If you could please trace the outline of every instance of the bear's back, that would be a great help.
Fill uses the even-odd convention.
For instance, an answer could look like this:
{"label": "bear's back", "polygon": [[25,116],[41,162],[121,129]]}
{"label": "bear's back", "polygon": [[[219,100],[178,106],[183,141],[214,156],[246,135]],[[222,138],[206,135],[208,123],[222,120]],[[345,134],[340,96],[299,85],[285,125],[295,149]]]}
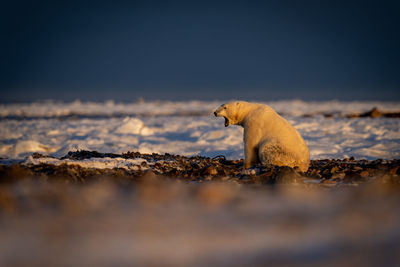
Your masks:
{"label": "bear's back", "polygon": [[254,125],[247,125],[250,127],[259,127],[258,131],[262,132],[259,145],[259,156],[261,163],[266,163],[281,166],[288,166],[293,167],[298,166],[303,171],[307,171],[309,164],[309,151],[306,143],[297,130],[289,122],[270,107],[266,105],[256,104],[249,114]]}

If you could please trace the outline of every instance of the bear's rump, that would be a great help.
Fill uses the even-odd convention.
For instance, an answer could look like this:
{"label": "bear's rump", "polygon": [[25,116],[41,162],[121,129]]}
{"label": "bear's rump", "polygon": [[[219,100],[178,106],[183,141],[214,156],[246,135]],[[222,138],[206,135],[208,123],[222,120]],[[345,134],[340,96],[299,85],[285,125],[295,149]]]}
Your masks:
{"label": "bear's rump", "polygon": [[[267,143],[265,142],[260,145],[259,150],[259,158],[262,164],[267,164],[282,165],[283,162],[287,162],[291,160],[293,160],[293,155],[287,151],[280,145],[276,143]],[[277,164],[277,163],[281,163],[282,164]]]}
{"label": "bear's rump", "polygon": [[304,164],[300,158],[294,153],[290,151],[278,142],[275,140],[270,140],[260,143],[258,154],[261,164],[271,164],[279,166],[286,166],[293,167],[298,166],[302,169]]}

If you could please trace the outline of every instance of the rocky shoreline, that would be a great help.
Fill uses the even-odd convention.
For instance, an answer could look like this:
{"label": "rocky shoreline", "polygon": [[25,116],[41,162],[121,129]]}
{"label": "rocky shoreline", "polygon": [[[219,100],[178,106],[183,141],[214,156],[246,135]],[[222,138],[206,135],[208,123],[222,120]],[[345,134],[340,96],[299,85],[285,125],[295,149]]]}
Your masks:
{"label": "rocky shoreline", "polygon": [[[288,167],[268,166],[256,166],[243,172],[243,160],[226,160],[224,156],[218,156],[214,158],[200,157],[188,157],[166,154],[142,154],[138,152],[128,152],[123,154],[101,153],[94,151],[79,151],[71,152],[58,160],[86,160],[96,158],[142,159],[143,161],[133,168],[129,169],[117,168],[100,169],[96,168],[87,168],[73,164],[62,164],[56,165],[44,163],[34,164],[22,164],[0,165],[0,183],[8,183],[25,178],[44,180],[63,180],[69,182],[83,183],[111,176],[115,182],[123,181],[125,183],[135,182],[145,176],[153,175],[188,182],[195,182],[200,183],[210,181],[234,182],[241,184],[299,184],[311,186],[336,187],[345,186],[352,186],[374,181],[379,181],[396,185],[400,184],[400,159],[385,160],[379,159],[371,161],[365,160],[355,160],[354,158],[336,159],[312,160],[308,171],[304,173]],[[40,159],[49,157],[34,152],[31,158]]]}

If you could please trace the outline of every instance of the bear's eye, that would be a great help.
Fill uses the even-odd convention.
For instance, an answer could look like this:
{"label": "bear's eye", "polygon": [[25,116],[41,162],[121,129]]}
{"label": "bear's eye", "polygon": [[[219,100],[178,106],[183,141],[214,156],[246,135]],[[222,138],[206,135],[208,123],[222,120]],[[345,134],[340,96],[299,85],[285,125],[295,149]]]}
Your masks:
{"label": "bear's eye", "polygon": [[224,107],[225,111],[227,108],[228,107]]}

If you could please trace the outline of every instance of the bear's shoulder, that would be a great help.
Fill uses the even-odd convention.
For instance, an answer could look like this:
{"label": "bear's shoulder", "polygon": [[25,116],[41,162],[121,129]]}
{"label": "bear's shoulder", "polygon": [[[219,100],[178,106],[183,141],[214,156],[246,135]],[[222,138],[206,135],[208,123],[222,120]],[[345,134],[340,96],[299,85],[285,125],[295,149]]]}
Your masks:
{"label": "bear's shoulder", "polygon": [[274,109],[273,109],[269,106],[264,104],[252,103],[248,103],[247,107],[245,108],[249,116],[260,116],[273,115],[277,114]]}

